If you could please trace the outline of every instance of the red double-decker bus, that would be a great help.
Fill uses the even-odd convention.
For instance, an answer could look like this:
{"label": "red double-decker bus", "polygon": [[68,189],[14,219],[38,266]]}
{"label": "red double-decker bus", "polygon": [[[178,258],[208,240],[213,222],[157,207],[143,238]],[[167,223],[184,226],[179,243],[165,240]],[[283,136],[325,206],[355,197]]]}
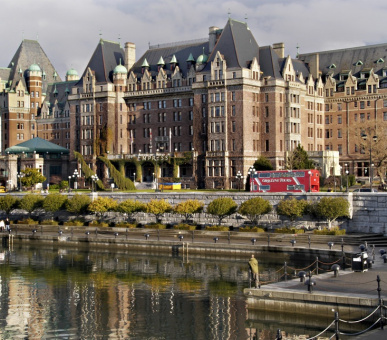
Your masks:
{"label": "red double-decker bus", "polygon": [[279,170],[277,171],[257,171],[254,173],[250,174],[250,191],[253,192],[319,192],[320,188],[319,178],[320,174],[318,170]]}

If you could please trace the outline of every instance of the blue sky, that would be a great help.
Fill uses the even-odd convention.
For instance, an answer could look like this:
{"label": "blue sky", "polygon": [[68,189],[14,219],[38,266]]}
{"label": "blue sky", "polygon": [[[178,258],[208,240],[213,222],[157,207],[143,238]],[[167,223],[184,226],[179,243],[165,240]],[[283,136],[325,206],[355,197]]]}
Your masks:
{"label": "blue sky", "polygon": [[297,44],[301,53],[382,43],[387,43],[387,33],[383,24],[387,15],[387,1],[383,0],[366,1],[362,0],[244,0],[240,1],[206,0],[189,1],[185,0],[77,0],[59,1],[55,0],[19,0],[2,2],[0,27],[2,34],[0,45],[0,67],[7,67],[23,38],[28,39],[38,39],[42,47],[57,69],[63,79],[67,70],[73,66],[80,74],[84,70],[100,38],[112,41],[121,41],[122,45],[127,41],[135,43],[137,48],[137,59],[143,54],[149,45],[204,38],[208,36],[208,30],[210,26],[224,27],[229,15],[234,19],[247,22],[259,45],[264,46],[279,42],[285,42],[285,54],[295,57]]}

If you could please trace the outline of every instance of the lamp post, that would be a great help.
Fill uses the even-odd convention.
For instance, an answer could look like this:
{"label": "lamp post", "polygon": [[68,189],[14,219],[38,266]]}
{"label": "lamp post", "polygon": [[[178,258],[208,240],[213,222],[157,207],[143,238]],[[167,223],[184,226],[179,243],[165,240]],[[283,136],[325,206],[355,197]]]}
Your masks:
{"label": "lamp post", "polygon": [[16,174],[18,175],[17,176],[19,179],[19,191],[22,191],[22,185],[21,180],[23,176],[24,178],[24,174],[20,172]]}
{"label": "lamp post", "polygon": [[79,174],[77,169],[75,169],[73,174],[74,182],[74,190],[77,190],[78,186],[78,182],[77,184]]}
{"label": "lamp post", "polygon": [[71,190],[71,176],[72,178],[71,174],[69,177],[68,175],[69,183],[68,184],[69,188],[68,192],[72,191]]}
{"label": "lamp post", "polygon": [[[370,139],[369,144],[369,152],[370,156],[369,163],[369,170],[368,172],[370,185],[370,189],[372,190],[373,180],[372,165],[373,167],[372,160],[372,142]],[[365,133],[364,132],[361,136],[364,141],[366,141],[368,137],[369,136]],[[373,142],[375,142],[376,143],[378,139],[378,136],[374,135],[372,138]],[[369,132],[370,134],[370,131]]]}
{"label": "lamp post", "polygon": [[253,180],[253,176],[256,170],[255,169],[253,166],[251,166],[248,171],[249,179],[249,188],[251,192],[253,188],[252,189]]}
{"label": "lamp post", "polygon": [[311,177],[312,173],[309,169],[308,173],[309,177],[309,190],[307,191],[311,192]]}
{"label": "lamp post", "polygon": [[349,171],[347,167],[347,164],[345,164],[346,171],[345,169],[346,177],[346,183],[347,181],[346,186],[346,192],[349,192]]}
{"label": "lamp post", "polygon": [[91,176],[92,182],[92,192],[97,191],[95,190],[96,188],[96,183],[99,179],[97,175],[95,174]]}
{"label": "lamp post", "polygon": [[240,171],[238,171],[236,176],[238,180],[238,187],[240,192],[241,187],[241,185],[240,187],[241,181],[243,178],[244,177]]}
{"label": "lamp post", "polygon": [[136,174],[134,171],[133,176],[133,184],[136,180]]}

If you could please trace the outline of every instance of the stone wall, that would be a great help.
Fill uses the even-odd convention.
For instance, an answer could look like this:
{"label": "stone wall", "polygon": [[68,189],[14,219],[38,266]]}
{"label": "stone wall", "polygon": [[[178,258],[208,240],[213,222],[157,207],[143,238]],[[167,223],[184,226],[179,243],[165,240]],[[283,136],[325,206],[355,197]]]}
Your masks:
{"label": "stone wall", "polygon": [[[316,221],[311,219],[307,216],[303,219],[291,224],[288,219],[283,219],[275,213],[275,209],[279,201],[285,198],[291,197],[295,197],[299,199],[305,199],[311,202],[316,201],[323,197],[344,197],[349,199],[351,218],[338,220],[336,224],[338,224],[349,232],[366,233],[381,233],[387,235],[387,193],[382,192],[378,193],[308,193],[304,194],[288,193],[258,193],[238,192],[234,193],[226,192],[179,192],[131,193],[101,192],[94,194],[94,198],[100,196],[111,197],[119,202],[130,198],[144,202],[148,202],[152,199],[166,199],[170,204],[175,205],[182,201],[190,199],[196,199],[202,201],[206,206],[215,199],[223,196],[230,197],[239,205],[244,201],[256,196],[260,196],[270,201],[274,208],[272,213],[263,216],[260,224],[264,226],[276,228],[276,227],[292,225],[316,227],[314,226],[326,225],[325,221]],[[237,213],[224,220],[224,225],[228,225],[236,227],[243,225],[247,220]],[[217,220],[210,215],[203,213],[195,216],[194,221],[199,224],[216,224]],[[168,223],[178,223],[183,220],[177,215],[173,214],[165,214],[161,221]],[[139,223],[145,224],[155,221],[154,217],[148,215],[140,212],[136,217]],[[15,193],[15,196],[20,196],[23,195]]]}

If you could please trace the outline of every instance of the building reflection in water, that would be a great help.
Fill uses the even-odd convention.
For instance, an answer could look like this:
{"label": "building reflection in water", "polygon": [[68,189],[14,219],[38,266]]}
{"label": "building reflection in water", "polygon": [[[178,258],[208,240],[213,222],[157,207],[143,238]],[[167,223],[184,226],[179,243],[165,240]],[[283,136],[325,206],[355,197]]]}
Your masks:
{"label": "building reflection in water", "polygon": [[214,258],[195,260],[190,258],[191,263],[184,263],[181,258],[161,255],[148,256],[127,253],[109,254],[108,252],[82,253],[72,250],[50,249],[26,247],[12,251],[5,251],[3,260],[0,260],[0,336],[5,339],[18,338],[40,339],[45,337],[80,338],[90,339],[98,336],[111,339],[147,339],[151,337],[170,339],[247,339],[246,323],[246,307],[242,293],[246,285],[246,268],[245,259],[226,261]]}

